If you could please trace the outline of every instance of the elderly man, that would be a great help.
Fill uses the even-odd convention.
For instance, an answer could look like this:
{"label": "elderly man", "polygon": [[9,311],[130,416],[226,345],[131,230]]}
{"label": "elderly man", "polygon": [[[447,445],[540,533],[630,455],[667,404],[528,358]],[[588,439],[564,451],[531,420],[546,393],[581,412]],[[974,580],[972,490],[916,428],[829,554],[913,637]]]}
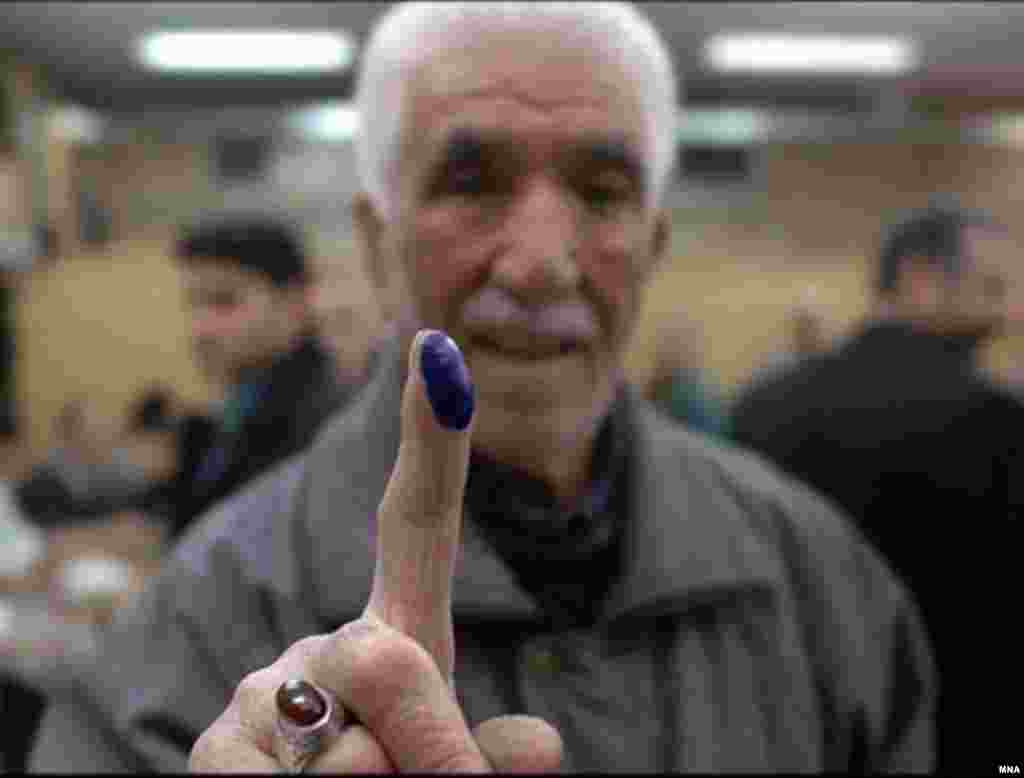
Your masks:
{"label": "elderly man", "polygon": [[359,93],[363,131],[357,145],[365,194],[354,207],[359,233],[384,298],[403,301],[398,340],[366,393],[333,423],[308,454],[258,484],[197,527],[137,609],[108,632],[104,657],[47,714],[33,764],[46,769],[322,770],[326,771],[421,770],[927,770],[931,763],[932,670],[914,604],[881,562],[820,499],[739,453],[723,450],[652,413],[622,381],[621,359],[647,277],[667,249],[668,225],[659,205],[673,155],[677,100],[671,64],[656,33],[632,7],[615,4],[401,5],[379,24],[363,57]]}

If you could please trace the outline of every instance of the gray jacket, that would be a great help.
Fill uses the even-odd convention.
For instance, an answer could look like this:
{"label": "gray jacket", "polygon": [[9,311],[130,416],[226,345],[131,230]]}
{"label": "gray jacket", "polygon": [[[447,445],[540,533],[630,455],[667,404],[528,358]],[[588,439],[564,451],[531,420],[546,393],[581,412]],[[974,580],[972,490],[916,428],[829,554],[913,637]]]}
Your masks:
{"label": "gray jacket", "polygon": [[[715,446],[656,415],[633,394],[629,407],[635,430],[634,494],[626,537],[627,561],[596,628],[554,634],[544,630],[532,601],[468,520],[454,586],[457,691],[470,724],[501,713],[525,712],[549,719],[565,738],[565,769],[727,771],[928,771],[932,765],[933,668],[915,605],[907,591],[828,504],[747,454]],[[337,417],[306,456],[291,460],[215,510],[191,530],[137,607],[118,620],[106,635],[99,660],[81,668],[72,687],[54,699],[43,720],[31,767],[56,771],[183,770],[192,741],[224,710],[242,676],[273,662],[292,642],[359,616],[369,595],[373,569],[373,518],[397,453],[401,360],[396,357],[355,405]]]}

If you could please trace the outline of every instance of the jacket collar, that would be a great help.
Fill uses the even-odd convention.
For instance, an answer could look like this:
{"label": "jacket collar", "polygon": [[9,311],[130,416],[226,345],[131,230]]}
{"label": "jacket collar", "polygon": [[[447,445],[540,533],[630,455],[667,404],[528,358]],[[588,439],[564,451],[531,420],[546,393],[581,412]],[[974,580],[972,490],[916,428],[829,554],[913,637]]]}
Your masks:
{"label": "jacket collar", "polygon": [[[622,576],[609,593],[606,612],[612,619],[650,608],[677,610],[692,602],[705,602],[705,595],[778,581],[780,574],[773,559],[755,539],[743,506],[733,501],[732,490],[725,489],[700,440],[648,410],[635,391],[629,390],[627,400],[629,426],[633,431],[631,505],[625,538],[627,559]],[[332,626],[359,616],[366,604],[372,580],[375,550],[374,518],[398,451],[399,413],[405,358],[394,345],[383,356],[380,373],[352,407],[335,419],[308,457],[305,493],[299,503],[300,552],[308,559],[309,585],[321,621]],[[472,523],[464,520],[462,548],[453,583],[453,613],[457,619],[538,619],[537,607]]]}
{"label": "jacket collar", "polygon": [[242,428],[268,426],[283,416],[290,421],[294,414],[294,406],[305,393],[335,372],[333,357],[323,348],[315,337],[306,336],[296,348],[280,357],[260,375],[251,377],[246,383],[235,387],[233,395],[248,396],[249,402],[242,417]]}
{"label": "jacket collar", "polygon": [[629,406],[634,439],[630,469],[630,513],[626,525],[623,575],[610,592],[604,613],[613,620],[637,612],[677,612],[722,595],[781,582],[782,572],[773,553],[763,547],[754,532],[751,504],[737,497],[739,483],[729,483],[730,476],[721,465],[715,444],[689,432],[654,412],[634,388],[629,390]]}

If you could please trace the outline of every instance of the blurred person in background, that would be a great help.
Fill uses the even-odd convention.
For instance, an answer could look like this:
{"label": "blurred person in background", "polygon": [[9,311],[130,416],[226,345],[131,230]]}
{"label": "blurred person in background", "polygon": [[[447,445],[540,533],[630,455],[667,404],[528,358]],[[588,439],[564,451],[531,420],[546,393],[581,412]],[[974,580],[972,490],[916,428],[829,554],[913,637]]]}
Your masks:
{"label": "blurred person in background", "polygon": [[[47,461],[15,490],[18,501],[35,523],[58,530],[50,534],[50,556],[73,558],[84,541],[86,548],[111,542],[118,546],[151,547],[152,530],[161,533],[160,545],[175,539],[200,513],[266,469],[309,445],[321,423],[364,383],[369,369],[369,349],[377,333],[372,296],[367,295],[369,283],[335,276],[328,295],[316,294],[307,256],[294,227],[262,214],[212,217],[184,231],[176,246],[192,324],[192,343],[199,366],[227,395],[218,417],[182,413],[171,390],[152,385],[134,402],[120,436],[81,398],[68,403],[54,422],[58,445]],[[22,725],[8,733],[8,764],[22,766],[43,705],[41,692],[16,678],[6,678],[1,690],[27,713]],[[93,532],[86,538],[74,528],[87,520]]]}
{"label": "blurred person in background", "polygon": [[676,311],[660,324],[656,335],[653,369],[646,388],[646,398],[669,416],[697,431],[724,439],[728,437],[727,423],[728,418],[720,389],[704,365],[703,333],[699,325],[682,312]]}
{"label": "blurred person in background", "polygon": [[26,478],[17,483],[15,490],[18,505],[34,523],[43,527],[52,527],[99,518],[120,507],[134,504],[151,484],[145,471],[123,456],[118,447],[117,421],[103,417],[84,397],[68,400],[52,422],[54,443],[44,462],[33,467]]}
{"label": "blurred person in background", "polygon": [[1005,625],[972,617],[972,610],[988,603],[997,615],[1015,612],[1020,578],[1008,572],[1019,565],[1020,523],[1024,515],[1024,405],[983,377],[974,362],[980,346],[1004,332],[1014,298],[1010,281],[1021,258],[1007,232],[987,215],[950,206],[932,206],[893,226],[881,245],[874,314],[857,333],[826,354],[750,390],[734,405],[734,440],[765,455],[845,508],[918,596],[935,646],[939,672],[939,768],[952,774],[1019,758],[1019,663],[995,636]]}
{"label": "blurred person in background", "polygon": [[103,418],[82,397],[68,401],[54,419],[53,428],[56,443],[44,462],[34,467],[26,478],[15,484],[15,495],[19,506],[35,524],[46,528],[100,519],[119,510],[147,508],[161,486],[171,479],[175,471],[176,419],[172,416],[173,394],[163,387],[153,386],[141,393],[129,411],[125,424],[119,430],[115,421]]}
{"label": "blurred person in background", "polygon": [[[154,554],[162,544],[163,530],[143,513],[159,499],[160,489],[173,474],[176,442],[174,399],[171,391],[156,384],[143,391],[130,409],[123,428],[100,414],[81,397],[67,401],[53,421],[55,444],[45,462],[33,468],[27,478],[12,484],[6,497],[9,522],[45,527],[46,534],[29,527],[20,528],[20,539],[38,538],[40,547],[31,562],[13,577],[23,579],[47,574],[45,570],[59,568],[58,560],[70,561],[79,556],[95,556],[96,544],[82,542],[85,537],[113,539],[133,564],[149,555],[132,553],[151,540]],[[6,722],[1,755],[6,770],[21,771],[46,700],[37,677],[26,678],[16,673],[0,673],[0,714]],[[3,552],[10,557],[11,541],[5,538]],[[87,536],[77,530],[86,524],[91,528]],[[25,640],[31,636],[20,634],[17,639]],[[52,591],[61,591],[58,583]]]}
{"label": "blurred person in background", "polygon": [[788,319],[792,349],[790,353],[797,359],[824,352],[831,344],[830,327],[825,309],[819,298],[817,286],[809,286],[802,292],[799,300],[792,310]]}
{"label": "blurred person in background", "polygon": [[[307,455],[290,460],[195,524],[137,608],[105,634],[100,658],[47,711],[33,766],[50,770],[330,771],[343,772],[455,770],[748,771],[928,770],[931,760],[931,663],[912,598],[839,515],[814,493],[654,411],[624,379],[623,362],[648,280],[667,255],[671,232],[663,198],[677,144],[677,82],[665,43],[637,8],[621,3],[422,4],[392,6],[370,35],[358,78],[360,192],[354,204],[358,237],[377,279],[393,279],[396,335],[366,391],[334,420]],[[310,723],[327,713],[328,692],[354,716],[336,737],[322,737],[311,762],[295,758],[286,724]]]}
{"label": "blurred person in background", "polygon": [[18,427],[15,408],[15,388],[14,383],[15,361],[14,303],[15,293],[7,281],[7,273],[0,266],[0,444],[17,438]]}
{"label": "blurred person in background", "polygon": [[146,484],[146,491],[141,497],[137,507],[146,510],[151,507],[150,501],[159,499],[158,492],[161,487],[171,481],[177,472],[178,435],[185,416],[173,391],[161,385],[154,385],[141,392],[130,409],[126,427],[114,455],[128,466],[141,473]]}
{"label": "blurred person in background", "polygon": [[176,475],[166,490],[162,513],[168,520],[173,537],[178,535],[195,517],[257,475],[310,444],[323,421],[349,398],[354,389],[341,383],[333,354],[320,340],[311,299],[315,291],[303,238],[293,226],[265,213],[214,216],[184,230],[175,249],[182,272],[194,354],[201,371],[224,391],[225,398],[216,418],[190,416],[181,427]]}
{"label": "blurred person in background", "polygon": [[788,311],[785,322],[787,343],[783,349],[770,355],[765,361],[754,370],[740,394],[762,382],[770,380],[786,373],[806,360],[817,356],[825,352],[831,344],[831,329],[826,311],[819,298],[816,286],[810,285],[801,290],[797,300]]}

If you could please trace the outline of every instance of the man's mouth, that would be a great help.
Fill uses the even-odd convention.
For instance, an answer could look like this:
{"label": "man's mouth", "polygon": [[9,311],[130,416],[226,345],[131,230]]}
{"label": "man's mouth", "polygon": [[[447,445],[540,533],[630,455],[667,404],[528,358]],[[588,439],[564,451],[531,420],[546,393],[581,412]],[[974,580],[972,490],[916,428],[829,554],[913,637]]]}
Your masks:
{"label": "man's mouth", "polygon": [[473,348],[488,351],[508,359],[523,361],[540,361],[569,355],[580,349],[580,343],[573,339],[528,337],[524,338],[499,337],[483,334],[472,335],[470,339]]}
{"label": "man's mouth", "polygon": [[488,287],[479,291],[465,303],[461,317],[461,329],[468,337],[468,346],[509,362],[534,363],[576,356],[596,340],[600,328],[596,314],[588,304],[578,299],[554,301],[541,306],[526,306],[505,290],[495,287]]}

